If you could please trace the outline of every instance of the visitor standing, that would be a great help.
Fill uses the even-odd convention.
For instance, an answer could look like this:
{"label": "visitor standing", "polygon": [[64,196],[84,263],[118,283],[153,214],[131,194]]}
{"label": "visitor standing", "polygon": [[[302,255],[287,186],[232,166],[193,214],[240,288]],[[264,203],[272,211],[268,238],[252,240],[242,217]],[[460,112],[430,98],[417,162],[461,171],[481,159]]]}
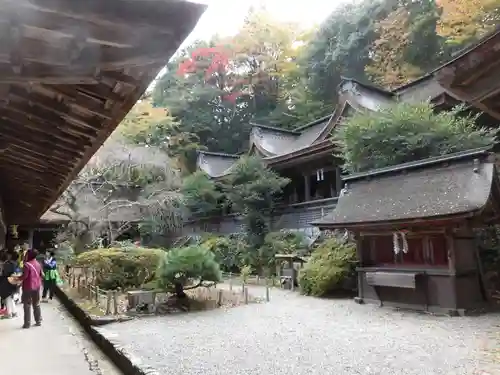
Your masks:
{"label": "visitor standing", "polygon": [[5,301],[6,309],[6,314],[1,317],[4,318],[12,318],[17,316],[17,314],[13,296],[17,289],[17,285],[10,283],[12,282],[8,279],[16,273],[17,267],[17,263],[13,252],[7,252],[6,255],[6,259],[3,265],[2,274],[0,281],[0,297]]}
{"label": "visitor standing", "polygon": [[43,288],[42,301],[47,303],[47,295],[52,301],[54,293],[54,288],[57,283],[59,276],[57,269],[57,264],[54,252],[50,251],[51,252],[46,252],[45,258],[43,264],[44,279],[43,284]]}
{"label": "visitor standing", "polygon": [[24,261],[23,273],[20,279],[22,283],[22,299],[24,314],[24,323],[23,328],[30,328],[31,324],[31,308],[33,311],[36,326],[40,326],[42,321],[40,302],[40,291],[42,283],[42,278],[43,272],[39,263],[36,259],[37,255],[37,250],[31,249],[27,251]]}

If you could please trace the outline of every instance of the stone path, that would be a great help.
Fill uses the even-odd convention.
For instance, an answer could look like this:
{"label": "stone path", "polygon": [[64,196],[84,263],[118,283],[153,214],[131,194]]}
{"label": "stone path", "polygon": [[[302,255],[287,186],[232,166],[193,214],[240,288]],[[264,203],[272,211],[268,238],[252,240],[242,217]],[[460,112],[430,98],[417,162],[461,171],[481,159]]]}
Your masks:
{"label": "stone path", "polygon": [[[500,317],[495,315],[459,318],[437,317],[408,312],[400,312],[371,305],[357,305],[351,300],[325,300],[301,296],[296,293],[272,289],[271,302],[176,316],[148,318],[102,327],[100,331],[122,345],[126,350],[163,374],[202,375],[310,375],[461,375],[500,374],[500,369],[491,356],[498,343]],[[264,289],[250,287],[251,294],[262,294]]]}
{"label": "stone path", "polygon": [[[25,330],[21,329],[22,323],[22,316],[9,320],[0,320],[0,374],[62,375],[116,375],[120,374],[94,345],[89,342],[70,317],[63,312],[56,301],[49,304],[42,304],[43,325]],[[21,306],[17,307],[21,311]]]}

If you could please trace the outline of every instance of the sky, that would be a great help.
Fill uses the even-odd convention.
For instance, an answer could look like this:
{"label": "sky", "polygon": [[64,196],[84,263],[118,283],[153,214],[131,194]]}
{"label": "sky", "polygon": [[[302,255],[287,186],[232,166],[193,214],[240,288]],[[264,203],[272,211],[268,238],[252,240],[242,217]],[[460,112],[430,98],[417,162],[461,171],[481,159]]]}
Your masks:
{"label": "sky", "polygon": [[[269,12],[279,21],[288,22],[295,22],[301,24],[304,28],[311,27],[319,24],[330,15],[339,4],[352,0],[189,0],[193,2],[207,4],[207,9],[192,32],[184,41],[179,50],[196,40],[207,40],[216,34],[223,36],[230,36],[236,34],[242,25],[250,7],[252,6],[264,5]],[[161,69],[163,70],[158,74],[157,79],[165,73],[165,69]],[[155,82],[154,81],[148,90],[152,90]]]}
{"label": "sky", "polygon": [[311,27],[322,22],[339,4],[349,0],[190,0],[193,2],[208,4],[208,8],[191,34],[186,40],[185,44],[197,39],[208,39],[215,34],[219,34],[223,36],[227,36],[235,34],[241,26],[250,6],[264,4],[266,8],[278,21],[285,21],[297,22],[301,24],[305,27]]}

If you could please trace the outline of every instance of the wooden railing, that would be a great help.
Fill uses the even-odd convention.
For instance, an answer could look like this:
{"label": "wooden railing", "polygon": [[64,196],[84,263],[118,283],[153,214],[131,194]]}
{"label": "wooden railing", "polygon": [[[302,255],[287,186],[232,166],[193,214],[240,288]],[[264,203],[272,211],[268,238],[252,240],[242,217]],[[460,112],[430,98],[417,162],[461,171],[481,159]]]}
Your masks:
{"label": "wooden railing", "polygon": [[119,290],[105,290],[96,285],[96,271],[92,269],[82,268],[77,267],[75,268],[71,268],[69,273],[63,272],[61,274],[66,284],[66,287],[69,288],[70,292],[76,293],[79,297],[92,303],[94,307],[99,309],[106,315],[117,315],[121,313],[119,306],[118,299],[121,294]]}

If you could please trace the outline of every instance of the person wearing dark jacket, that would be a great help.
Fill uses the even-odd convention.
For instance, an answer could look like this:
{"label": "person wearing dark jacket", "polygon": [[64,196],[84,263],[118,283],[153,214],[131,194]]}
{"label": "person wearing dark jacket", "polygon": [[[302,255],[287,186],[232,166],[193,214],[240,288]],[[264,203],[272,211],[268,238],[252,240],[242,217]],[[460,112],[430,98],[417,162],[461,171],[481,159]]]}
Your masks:
{"label": "person wearing dark jacket", "polygon": [[8,252],[6,255],[7,257],[2,270],[2,275],[0,278],[0,296],[5,302],[7,312],[4,318],[12,318],[18,315],[17,314],[13,296],[17,289],[17,285],[13,284],[9,281],[9,277],[16,273],[17,267],[17,263],[15,259],[14,253]]}

